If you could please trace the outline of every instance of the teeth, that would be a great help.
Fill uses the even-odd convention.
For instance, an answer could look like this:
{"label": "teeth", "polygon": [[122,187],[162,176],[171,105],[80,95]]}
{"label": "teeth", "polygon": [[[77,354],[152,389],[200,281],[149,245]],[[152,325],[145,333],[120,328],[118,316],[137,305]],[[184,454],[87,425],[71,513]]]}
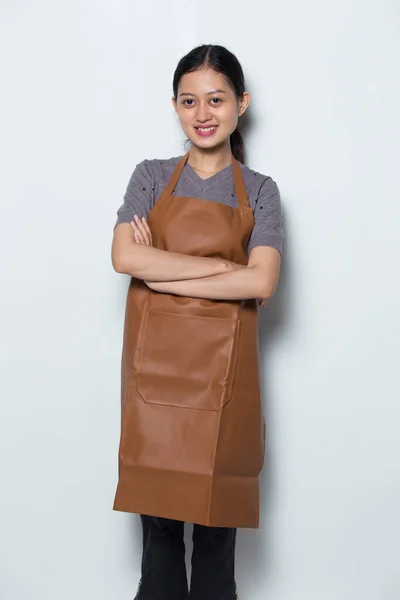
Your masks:
{"label": "teeth", "polygon": [[201,131],[211,131],[216,129],[216,127],[202,128],[199,127],[198,130]]}

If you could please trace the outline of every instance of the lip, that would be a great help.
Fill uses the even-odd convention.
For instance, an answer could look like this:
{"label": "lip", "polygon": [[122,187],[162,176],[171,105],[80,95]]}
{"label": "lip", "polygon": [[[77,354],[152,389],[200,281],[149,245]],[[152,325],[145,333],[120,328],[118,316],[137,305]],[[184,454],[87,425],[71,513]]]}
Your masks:
{"label": "lip", "polygon": [[[197,134],[202,137],[207,137],[211,136],[215,134],[218,128],[218,125],[209,125],[205,126],[194,126],[195,129]],[[211,131],[201,131],[200,132],[199,127],[204,127],[208,128],[210,127],[214,127],[215,129]]]}

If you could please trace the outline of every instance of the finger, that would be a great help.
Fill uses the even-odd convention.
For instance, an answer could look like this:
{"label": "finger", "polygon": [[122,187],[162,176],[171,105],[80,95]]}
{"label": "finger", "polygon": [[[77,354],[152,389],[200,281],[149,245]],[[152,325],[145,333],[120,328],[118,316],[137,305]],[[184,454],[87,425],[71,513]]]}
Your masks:
{"label": "finger", "polygon": [[130,223],[131,228],[133,229],[134,237],[136,243],[143,243],[145,242],[141,240],[140,233],[136,225],[132,220]]}
{"label": "finger", "polygon": [[138,228],[133,221],[130,224],[133,230],[133,235],[137,244],[146,244],[146,243],[141,233]]}
{"label": "finger", "polygon": [[146,237],[143,232],[143,228],[140,227],[140,219],[136,216],[138,215],[134,215],[134,221],[133,221],[135,225],[135,230],[140,239],[141,243],[146,244]]}
{"label": "finger", "polygon": [[134,221],[130,221],[130,223],[129,223],[131,227],[135,233],[139,230],[138,229],[135,222]]}
{"label": "finger", "polygon": [[151,236],[151,231],[147,221],[145,217],[143,217],[142,220],[142,222],[145,228],[149,235],[150,238]]}
{"label": "finger", "polygon": [[150,228],[147,221],[145,217],[143,217],[142,220],[144,226],[147,232],[149,240],[150,245],[152,245],[152,236]]}
{"label": "finger", "polygon": [[136,214],[135,217],[135,219],[136,223],[141,235],[141,238],[142,236],[145,244],[150,245],[150,241],[149,236],[145,227],[143,223]]}
{"label": "finger", "polygon": [[139,231],[139,230],[135,222],[135,221],[131,220],[133,221],[130,221],[130,225],[135,233],[138,233]]}

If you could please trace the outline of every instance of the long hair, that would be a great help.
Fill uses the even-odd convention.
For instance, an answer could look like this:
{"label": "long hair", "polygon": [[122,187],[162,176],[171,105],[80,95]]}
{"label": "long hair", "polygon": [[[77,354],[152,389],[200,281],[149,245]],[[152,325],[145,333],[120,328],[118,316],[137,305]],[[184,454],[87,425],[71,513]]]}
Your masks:
{"label": "long hair", "polygon": [[[185,74],[204,68],[211,68],[216,72],[222,74],[234,92],[237,98],[241,97],[245,91],[245,81],[242,68],[236,56],[225,47],[218,45],[200,45],[192,50],[180,59],[175,71],[173,79],[173,89],[174,97],[177,98],[178,92],[178,87],[181,77]],[[237,126],[230,138],[231,151],[234,157],[241,162],[244,163],[244,145],[243,138]]]}

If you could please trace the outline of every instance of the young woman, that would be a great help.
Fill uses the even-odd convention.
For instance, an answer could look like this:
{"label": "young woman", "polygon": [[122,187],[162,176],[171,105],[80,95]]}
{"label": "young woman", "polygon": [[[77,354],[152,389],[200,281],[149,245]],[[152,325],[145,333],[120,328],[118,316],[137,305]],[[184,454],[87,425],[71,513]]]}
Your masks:
{"label": "young woman", "polygon": [[[283,238],[280,196],[275,180],[244,165],[243,141],[236,125],[251,101],[237,57],[221,45],[201,45],[180,59],[173,78],[173,105],[191,148],[186,154],[173,158],[145,160],[136,165],[117,216],[112,247],[112,260],[115,271],[131,275],[127,299],[122,358],[122,419],[119,452],[119,479],[113,509],[141,514],[143,529],[142,574],[135,600],[232,600],[238,597],[233,568],[237,527],[259,527],[258,477],[264,463],[265,427],[260,398],[257,328],[258,307],[266,305],[278,282]],[[190,591],[185,567],[184,522],[194,523]]]}

